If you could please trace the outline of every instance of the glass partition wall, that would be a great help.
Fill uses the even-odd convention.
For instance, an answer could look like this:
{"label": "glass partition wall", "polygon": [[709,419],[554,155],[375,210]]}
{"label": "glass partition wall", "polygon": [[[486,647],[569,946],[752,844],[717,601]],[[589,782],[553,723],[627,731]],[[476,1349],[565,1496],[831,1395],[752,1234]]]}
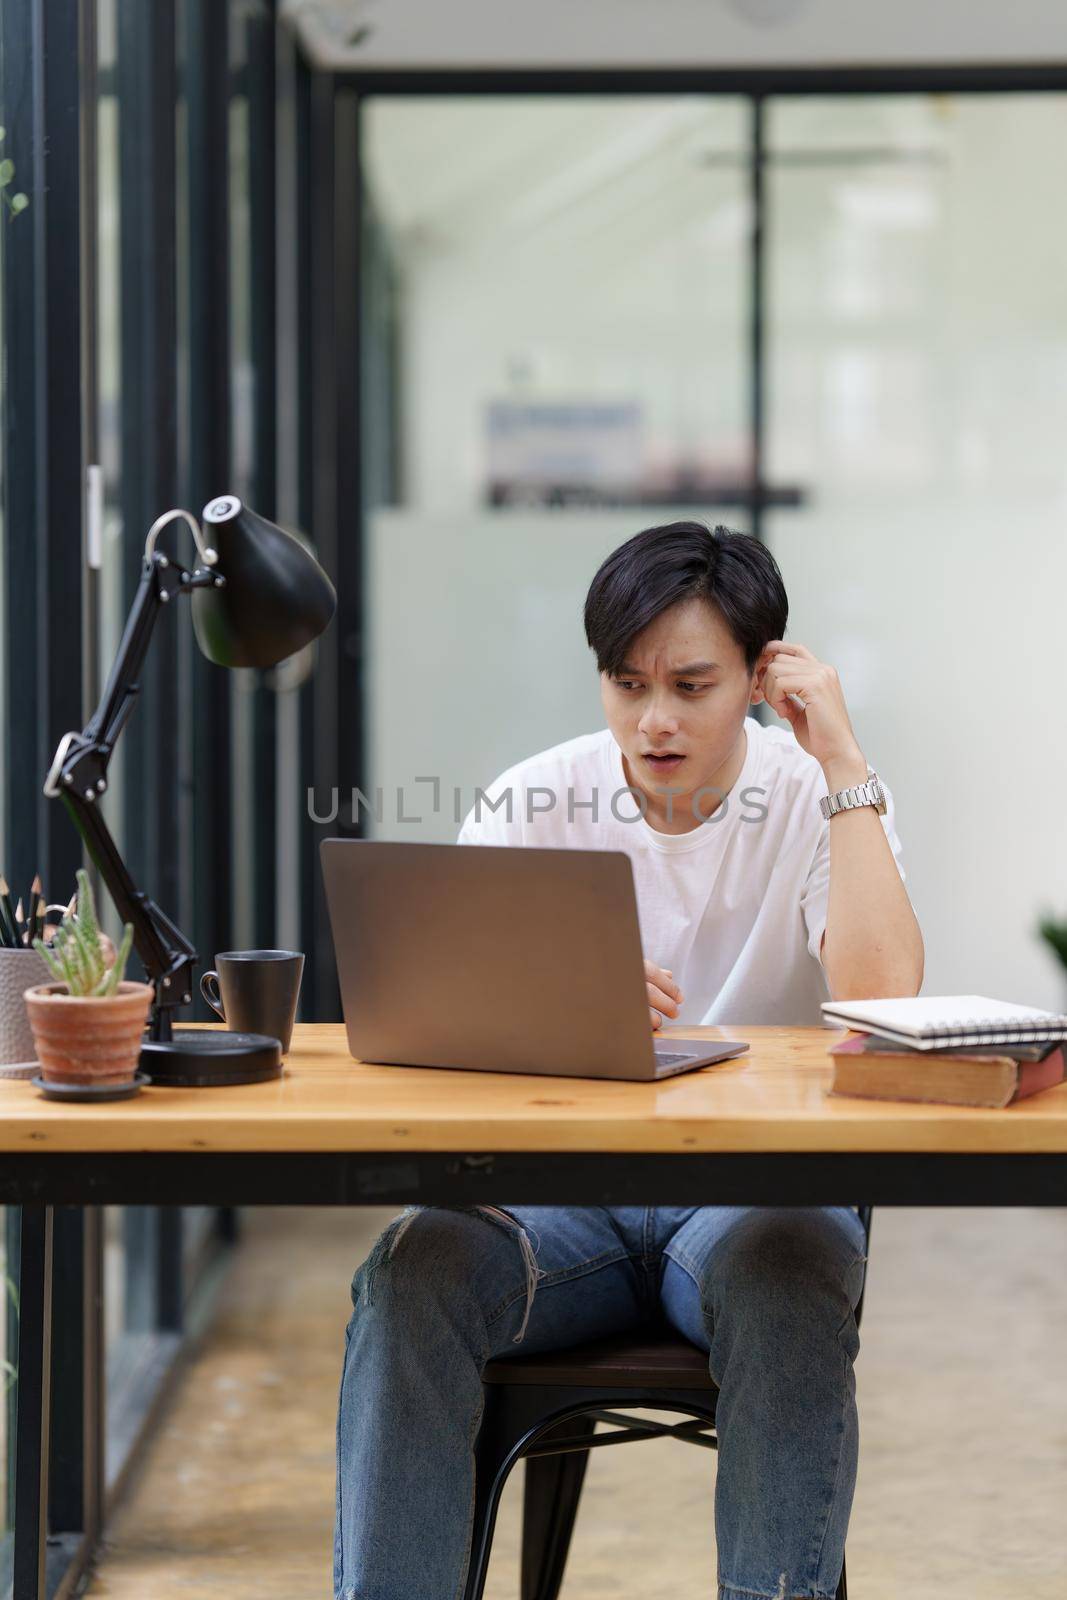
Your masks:
{"label": "glass partition wall", "polygon": [[1059,151],[1067,134],[1067,94],[985,94],[807,97],[770,102],[767,114],[767,456],[769,470],[804,484],[799,506],[768,511],[765,534],[782,567],[792,605],[791,632],[838,666],[865,753],[894,791],[909,883],[926,941],[926,992],[987,994],[1063,1010],[1062,975],[1035,934],[1040,912],[1067,906],[1067,841],[1059,798],[1067,781],[1067,743],[1049,733],[1048,686],[1055,682],[1062,595],[1067,584],[1067,458],[1062,447],[1062,398],[1067,380],[1067,224],[1060,201]]}
{"label": "glass partition wall", "polygon": [[[389,799],[372,828],[382,836],[454,839],[453,798],[414,827],[405,818],[425,809],[416,776],[435,775],[445,797],[466,796],[517,758],[598,725],[600,699],[579,623],[584,588],[595,566],[629,531],[687,515],[751,526],[751,106],[741,97],[666,96],[371,99],[364,110],[365,369],[378,377],[372,394],[365,383],[367,776]],[[399,787],[409,797],[403,816],[395,800]]]}
{"label": "glass partition wall", "polygon": [[[780,562],[791,599],[789,634],[838,667],[861,743],[895,795],[910,889],[927,939],[927,992],[985,991],[1060,1009],[1062,980],[1034,934],[1039,912],[1067,901],[1067,837],[1056,816],[1067,773],[1067,746],[1047,736],[1042,687],[1056,678],[1057,611],[1067,553],[1060,531],[1067,489],[1057,403],[1067,376],[1067,307],[1062,294],[1067,241],[1055,155],[1067,131],[1067,94],[1050,93],[710,96],[377,95],[368,93],[361,113],[364,576],[366,748],[360,827],[381,837],[452,840],[475,791],[516,759],[601,725],[598,687],[580,623],[583,594],[601,557],[638,528],[686,516],[762,534]],[[1008,762],[1021,780],[1025,822],[999,791]]]}

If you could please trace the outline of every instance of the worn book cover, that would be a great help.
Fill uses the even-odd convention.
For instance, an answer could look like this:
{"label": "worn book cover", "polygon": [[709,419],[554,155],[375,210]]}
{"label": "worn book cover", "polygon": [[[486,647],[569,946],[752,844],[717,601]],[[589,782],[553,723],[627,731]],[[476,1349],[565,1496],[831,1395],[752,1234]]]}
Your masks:
{"label": "worn book cover", "polygon": [[1016,1051],[983,1047],[922,1053],[891,1046],[880,1040],[872,1047],[872,1036],[852,1035],[830,1048],[835,1066],[831,1092],[838,1095],[1000,1108],[1064,1081],[1065,1071],[1063,1045],[1039,1046],[1044,1055],[1034,1058],[1031,1047],[1016,1047]]}

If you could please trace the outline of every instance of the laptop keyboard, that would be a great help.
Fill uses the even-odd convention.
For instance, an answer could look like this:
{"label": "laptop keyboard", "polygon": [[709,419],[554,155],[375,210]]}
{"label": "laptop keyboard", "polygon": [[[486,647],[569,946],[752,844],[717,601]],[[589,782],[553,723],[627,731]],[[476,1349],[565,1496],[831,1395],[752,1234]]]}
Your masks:
{"label": "laptop keyboard", "polygon": [[672,1065],[685,1061],[695,1059],[694,1054],[689,1052],[675,1053],[657,1050],[655,1053],[657,1063],[663,1065]]}

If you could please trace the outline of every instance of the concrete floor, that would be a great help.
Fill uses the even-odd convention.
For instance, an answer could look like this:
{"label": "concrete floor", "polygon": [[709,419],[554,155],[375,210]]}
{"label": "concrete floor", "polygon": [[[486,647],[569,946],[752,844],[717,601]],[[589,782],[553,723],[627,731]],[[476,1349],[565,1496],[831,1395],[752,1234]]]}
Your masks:
{"label": "concrete floor", "polygon": [[[1067,1378],[1062,1359],[1067,1309],[1067,1210],[895,1211],[876,1210],[858,1372],[862,1432],[860,1476],[847,1548],[852,1600],[1062,1600],[1067,1591]],[[196,1356],[113,1524],[88,1595],[115,1600],[313,1600],[330,1600],[335,1410],[351,1274],[391,1212],[278,1210],[244,1212],[245,1241],[225,1290],[218,1320]],[[563,1592],[564,1600],[680,1600],[714,1595],[713,1455],[677,1443],[659,1441],[593,1454]],[[486,1600],[515,1600],[518,1590],[520,1476],[514,1475],[498,1525]]]}

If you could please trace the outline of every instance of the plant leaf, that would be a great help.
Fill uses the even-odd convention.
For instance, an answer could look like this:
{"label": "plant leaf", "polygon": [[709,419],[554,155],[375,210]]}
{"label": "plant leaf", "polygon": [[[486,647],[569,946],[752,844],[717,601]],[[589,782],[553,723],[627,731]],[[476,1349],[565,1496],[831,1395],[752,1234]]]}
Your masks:
{"label": "plant leaf", "polygon": [[99,947],[99,937],[100,933],[92,885],[87,872],[84,868],[78,868],[76,875],[79,887],[78,908],[78,923],[90,943]]}
{"label": "plant leaf", "polygon": [[69,937],[65,945],[65,952],[71,968],[73,985],[71,993],[84,994],[91,988],[93,980],[87,956],[80,931],[76,924],[72,924]]}
{"label": "plant leaf", "polygon": [[41,955],[53,976],[58,981],[64,981],[66,975],[62,966],[42,940],[38,938],[34,940],[33,948]]}
{"label": "plant leaf", "polygon": [[72,923],[64,943],[64,954],[70,973],[71,993],[82,995],[88,992],[92,979],[91,967],[76,923]]}
{"label": "plant leaf", "polygon": [[76,943],[71,927],[62,930],[62,941],[57,934],[57,941],[60,945],[60,959],[64,967],[65,976],[71,989],[71,993],[75,993],[80,969],[80,964],[78,960]]}
{"label": "plant leaf", "polygon": [[99,940],[99,935],[94,939],[81,928],[80,933],[80,942],[87,962],[90,981],[95,983],[104,973],[108,969],[103,947]]}
{"label": "plant leaf", "polygon": [[1059,921],[1046,913],[1041,919],[1038,925],[1038,931],[1040,935],[1049,945],[1063,965],[1067,968],[1067,920]]}
{"label": "plant leaf", "polygon": [[63,970],[62,976],[71,994],[78,993],[78,967],[75,960],[72,939],[69,930],[62,931],[62,939],[57,932],[56,941],[56,947],[59,960]]}
{"label": "plant leaf", "polygon": [[131,948],[133,932],[132,924],[126,923],[124,927],[122,939],[116,955],[116,959],[102,984],[96,992],[103,994],[114,994],[122,978]]}

